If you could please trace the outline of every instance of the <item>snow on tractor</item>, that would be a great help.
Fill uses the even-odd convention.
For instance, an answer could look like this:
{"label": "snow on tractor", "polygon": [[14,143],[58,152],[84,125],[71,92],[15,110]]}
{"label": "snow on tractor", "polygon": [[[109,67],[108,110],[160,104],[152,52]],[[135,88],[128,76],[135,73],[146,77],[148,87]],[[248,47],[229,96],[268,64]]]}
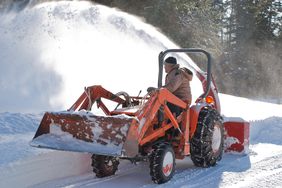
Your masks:
{"label": "snow on tractor", "polygon": [[[93,171],[98,178],[114,175],[118,169],[119,161],[123,159],[127,159],[134,163],[141,161],[148,161],[150,165],[150,174],[154,182],[160,184],[169,181],[174,174],[175,168],[175,160],[184,158],[190,156],[194,164],[199,167],[210,167],[215,165],[222,157],[224,149],[224,139],[231,135],[233,142],[229,144],[227,150],[243,150],[248,144],[248,124],[244,122],[227,122],[227,128],[224,132],[223,119],[220,114],[220,106],[217,89],[211,75],[211,57],[209,53],[201,49],[170,49],[160,53],[159,58],[159,64],[158,87],[154,92],[148,93],[144,97],[136,96],[131,96],[125,92],[121,92],[114,94],[100,86],[94,86],[88,87],[71,107],[68,111],[58,112],[46,112],[34,137],[31,143],[32,146],[67,151],[85,152],[93,154],[92,161]],[[167,54],[181,52],[188,53],[204,53],[207,57],[207,73],[195,70],[197,76],[202,82],[204,93],[190,106],[166,89],[162,87],[163,68],[164,58]],[[171,111],[167,103],[171,103],[181,108],[182,112],[176,117]],[[95,102],[98,108],[102,109],[105,114],[104,116],[95,115],[90,111]],[[112,101],[115,105],[112,111],[105,101]]]}

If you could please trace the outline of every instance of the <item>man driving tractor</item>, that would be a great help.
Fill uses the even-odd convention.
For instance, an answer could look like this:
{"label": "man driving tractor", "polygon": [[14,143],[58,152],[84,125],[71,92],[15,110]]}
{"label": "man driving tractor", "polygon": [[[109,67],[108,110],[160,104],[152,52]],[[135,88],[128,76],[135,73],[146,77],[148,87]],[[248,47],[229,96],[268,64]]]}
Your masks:
{"label": "man driving tractor", "polygon": [[[165,85],[161,87],[163,87],[167,89],[176,96],[182,100],[190,106],[191,104],[192,96],[190,86],[190,81],[191,81],[193,77],[193,72],[186,68],[180,68],[180,67],[175,57],[169,56],[171,57],[166,58],[164,62],[164,67],[165,71],[167,74],[165,80]],[[181,113],[181,108],[170,103],[168,103],[168,106],[171,111],[177,116]],[[149,87],[147,91],[150,92],[155,90],[157,88]]]}
{"label": "man driving tractor", "polygon": [[[165,71],[167,74],[165,80],[165,84],[163,87],[168,89],[171,92],[190,106],[192,98],[192,96],[190,86],[190,81],[192,80],[193,74],[189,69],[180,68],[179,64],[177,64],[177,59],[171,56],[164,60],[165,61],[164,65]],[[180,115],[180,108],[177,106],[170,104],[168,104],[168,105],[172,112],[176,113],[176,115]]]}

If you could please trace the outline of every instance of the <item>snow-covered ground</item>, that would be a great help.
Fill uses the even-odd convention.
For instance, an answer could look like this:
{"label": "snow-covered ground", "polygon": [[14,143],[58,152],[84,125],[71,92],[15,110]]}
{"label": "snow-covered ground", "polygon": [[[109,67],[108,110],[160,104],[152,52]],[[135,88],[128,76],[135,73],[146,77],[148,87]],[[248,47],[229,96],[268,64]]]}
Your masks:
{"label": "snow-covered ground", "polygon": [[140,163],[136,166],[127,161],[122,161],[118,171],[115,176],[100,179],[96,178],[94,173],[92,173],[90,155],[79,153],[54,151],[30,147],[29,143],[33,137],[38,126],[39,121],[42,115],[14,113],[0,113],[0,149],[1,153],[0,164],[0,187],[106,187],[215,187],[281,187],[282,183],[282,142],[281,138],[282,126],[282,105],[278,105],[267,103],[221,94],[220,97],[222,105],[222,114],[227,117],[242,117],[251,122],[250,127],[250,151],[248,155],[242,154],[236,154],[225,153],[222,159],[217,166],[210,168],[201,168],[195,167],[189,157],[184,160],[178,160],[175,176],[168,183],[161,185],[156,185],[151,181],[149,173],[149,167],[147,163]]}
{"label": "snow-covered ground", "polygon": [[[92,173],[90,158],[89,154],[47,150],[30,147],[29,143],[33,137],[45,110],[63,110],[69,107],[83,90],[84,86],[100,84],[112,91],[124,90],[133,95],[138,93],[140,88],[144,91],[147,87],[156,85],[158,68],[157,63],[158,52],[167,48],[176,48],[177,46],[151,26],[145,24],[139,19],[116,10],[79,1],[71,2],[53,2],[41,4],[35,7],[25,9],[19,12],[15,11],[0,13],[0,113],[0,187],[107,187],[244,187],[282,187],[282,142],[281,138],[282,124],[282,105],[267,103],[221,94],[220,98],[222,109],[222,115],[226,118],[242,118],[250,122],[250,151],[248,155],[240,154],[224,154],[223,158],[218,165],[212,168],[199,168],[194,166],[189,158],[177,162],[176,174],[168,183],[161,185],[152,184],[147,163],[141,163],[136,166],[131,164],[127,160],[122,162],[115,176],[99,179]],[[199,82],[195,78],[192,84],[194,98],[202,93]],[[191,63],[188,57],[177,57],[182,64],[181,58]]]}

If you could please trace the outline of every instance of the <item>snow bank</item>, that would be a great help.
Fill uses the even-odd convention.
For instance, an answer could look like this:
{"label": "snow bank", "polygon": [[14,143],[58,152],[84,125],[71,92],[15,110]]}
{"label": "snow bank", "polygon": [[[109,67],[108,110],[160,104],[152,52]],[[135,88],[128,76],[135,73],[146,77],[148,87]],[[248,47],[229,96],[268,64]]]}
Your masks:
{"label": "snow bank", "polygon": [[247,121],[262,120],[266,119],[273,116],[278,117],[282,117],[282,105],[275,104],[264,102],[257,101],[245,98],[232,96],[230,95],[225,94],[221,94],[219,95],[220,99],[221,109],[223,115],[227,117],[236,117],[241,118]]}
{"label": "snow bank", "polygon": [[14,113],[10,113],[0,113],[0,149],[1,153],[0,162],[0,167],[4,166],[10,163],[30,157],[40,153],[45,152],[44,150],[37,150],[29,146],[28,144],[33,137],[36,130],[43,115],[30,114]]}
{"label": "snow bank", "polygon": [[267,143],[271,144],[282,145],[281,132],[282,134],[282,117],[271,117],[264,120],[259,120],[251,122],[250,139],[250,144]]}
{"label": "snow bank", "polygon": [[35,148],[30,146],[29,144],[35,134],[40,122],[42,115],[33,114],[11,113],[0,113],[0,150],[1,154],[0,161],[0,187],[27,187],[35,184],[53,179],[75,175],[78,175],[82,173],[89,172],[91,167],[89,154],[66,152],[62,152]]}
{"label": "snow bank", "polygon": [[282,145],[281,135],[282,129],[282,105],[275,104],[271,103],[257,101],[240,97],[237,97],[225,94],[220,94],[220,100],[222,109],[222,113],[225,120],[232,120],[239,121],[244,120],[250,122],[250,145],[261,143],[266,143],[271,144]]}
{"label": "snow bank", "polygon": [[7,113],[0,113],[0,128],[1,134],[16,134],[29,132],[33,132],[36,130],[43,115],[44,114],[31,114],[15,113],[11,113],[5,112]]}

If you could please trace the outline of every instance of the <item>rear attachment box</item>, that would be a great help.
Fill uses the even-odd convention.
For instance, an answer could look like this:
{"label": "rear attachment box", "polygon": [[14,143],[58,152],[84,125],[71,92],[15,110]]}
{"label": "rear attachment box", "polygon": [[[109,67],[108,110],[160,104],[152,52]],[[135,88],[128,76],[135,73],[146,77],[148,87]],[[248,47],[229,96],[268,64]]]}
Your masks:
{"label": "rear attachment box", "polygon": [[225,152],[231,152],[248,153],[249,149],[249,132],[250,126],[249,122],[242,120],[244,119],[238,118],[227,118],[229,119],[224,122],[225,134]]}

